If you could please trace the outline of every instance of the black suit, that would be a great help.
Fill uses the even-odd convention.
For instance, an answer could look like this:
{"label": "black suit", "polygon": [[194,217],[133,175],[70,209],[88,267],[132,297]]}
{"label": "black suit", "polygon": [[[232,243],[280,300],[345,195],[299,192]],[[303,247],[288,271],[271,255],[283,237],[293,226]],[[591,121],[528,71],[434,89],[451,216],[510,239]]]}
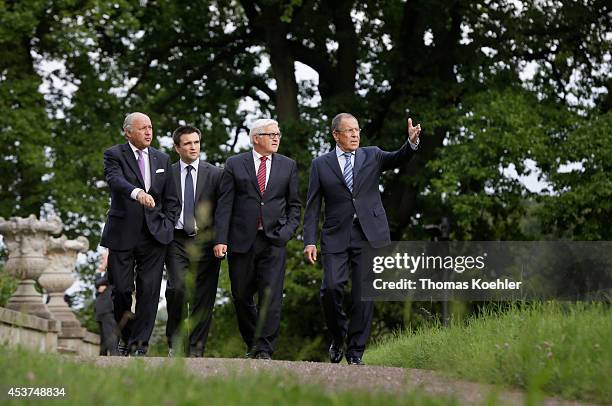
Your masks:
{"label": "black suit", "polygon": [[[270,174],[263,196],[260,191],[256,175],[253,152],[249,151],[229,158],[226,162],[221,184],[221,196],[216,214],[216,243],[228,244],[228,262],[233,298],[236,309],[240,332],[249,350],[266,352],[272,354],[279,331],[286,253],[285,246],[295,232],[300,218],[301,205],[298,194],[297,166],[295,161],[279,154],[272,154]],[[258,307],[256,308],[253,297],[258,292]],[[266,314],[259,314],[265,302]],[[259,219],[261,219],[262,229],[258,230]]]}
{"label": "black suit", "polygon": [[[373,309],[373,303],[361,301],[361,277],[360,272],[361,248],[365,242],[375,247],[383,246],[390,241],[389,227],[379,191],[380,176],[383,171],[397,167],[410,159],[413,154],[410,145],[407,141],[398,151],[390,152],[383,151],[377,147],[358,148],[355,152],[353,175],[353,192],[346,185],[335,149],[313,160],[311,170],[304,222],[304,245],[315,245],[317,240],[317,231],[322,202],[325,201],[325,212],[321,235],[321,246],[324,275],[320,293],[327,324],[335,344],[339,346],[347,339],[347,357],[362,357],[370,332]],[[350,272],[352,281],[352,305],[350,323],[342,308],[344,288],[348,282]]]}
{"label": "black suit", "polygon": [[[179,207],[175,186],[170,171],[170,161],[168,155],[149,146],[150,187],[147,193],[153,197],[156,204],[154,208],[146,208],[130,196],[135,188],[145,189],[145,183],[140,172],[134,153],[128,142],[111,147],[104,152],[104,173],[111,192],[111,204],[100,245],[109,248],[108,268],[109,280],[114,287],[113,296],[115,317],[119,325],[125,325],[121,333],[123,338],[132,349],[146,349],[153,329],[156,316],[165,254],[167,245],[172,240],[175,221]],[[133,289],[136,289],[136,313],[134,318],[126,323],[125,319],[130,313]]]}
{"label": "black suit", "polygon": [[[213,215],[215,211],[219,194],[219,186],[223,170],[203,161],[199,161],[195,189],[196,213],[201,212],[197,223],[199,228],[197,236],[188,236],[182,229],[174,229],[174,239],[169,246],[166,258],[168,281],[165,295],[167,300],[168,318],[166,329],[166,334],[170,347],[175,339],[184,316],[185,302],[189,302],[190,306],[189,316],[191,321],[192,330],[189,336],[189,347],[188,351],[191,356],[202,356],[210,328],[213,309],[216,297],[220,266],[220,260],[213,255]],[[179,161],[172,165],[172,173],[182,207],[184,192],[181,186],[181,166]],[[195,266],[194,274],[195,278],[194,286],[186,288],[186,273]],[[189,254],[194,244],[198,248],[195,257]]]}
{"label": "black suit", "polygon": [[[95,278],[96,297],[95,300],[95,313],[100,329],[100,355],[117,355],[118,331],[113,311],[112,294],[112,285],[110,285],[106,274],[96,273]],[[102,286],[106,286],[106,289],[101,293],[96,290]]]}

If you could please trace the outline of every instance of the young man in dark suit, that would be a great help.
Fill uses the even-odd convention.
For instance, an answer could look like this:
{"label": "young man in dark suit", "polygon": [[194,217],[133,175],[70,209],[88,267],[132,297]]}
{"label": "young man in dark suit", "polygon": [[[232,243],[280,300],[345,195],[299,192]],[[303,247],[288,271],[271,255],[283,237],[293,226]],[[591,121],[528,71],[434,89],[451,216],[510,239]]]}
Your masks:
{"label": "young man in dark suit", "polygon": [[189,304],[189,316],[191,331],[187,338],[187,354],[191,357],[202,357],[210,328],[217,289],[221,261],[213,255],[213,216],[216,209],[222,170],[200,159],[201,133],[198,128],[191,126],[180,126],[173,133],[174,147],[181,159],[172,165],[172,174],[179,198],[181,208],[174,231],[174,238],[169,246],[166,258],[168,281],[165,294],[167,301],[168,317],[166,332],[169,348],[169,356],[175,355],[181,323],[185,315],[186,304]]}
{"label": "young man in dark suit", "polygon": [[[278,123],[270,118],[254,121],[250,131],[253,150],[231,157],[226,162],[221,184],[221,194],[216,215],[216,238],[215,255],[221,258],[227,252],[232,295],[237,315],[240,333],[247,347],[247,356],[262,359],[270,359],[273,354],[280,327],[281,306],[286,258],[286,245],[294,233],[299,222],[301,205],[298,194],[297,166],[295,161],[277,153],[281,139]],[[253,303],[255,292],[258,296],[258,304]]]}
{"label": "young man in dark suit", "polygon": [[[325,202],[325,215],[321,233],[321,246],[324,275],[320,292],[326,322],[332,337],[329,353],[331,363],[339,363],[343,358],[346,342],[346,357],[349,364],[359,365],[369,337],[374,303],[361,300],[361,278],[360,271],[361,247],[365,242],[376,246],[390,241],[389,228],[379,189],[380,177],[383,171],[396,168],[410,159],[419,142],[420,124],[413,128],[411,119],[408,119],[408,139],[398,151],[387,152],[375,147],[360,147],[360,129],[356,118],[349,113],[340,113],[332,121],[332,134],[336,143],[336,148],[312,161],[304,223],[304,255],[311,264],[317,260],[317,231],[322,203]],[[342,306],[344,290],[350,276],[352,281],[350,321]]]}
{"label": "young man in dark suit", "polygon": [[[145,356],[157,313],[166,247],[173,238],[174,225],[179,207],[175,186],[170,171],[170,160],[168,155],[150,146],[153,136],[153,129],[150,118],[144,114],[136,112],[126,115],[123,127],[127,142],[111,147],[104,152],[104,173],[111,192],[111,205],[102,236],[101,245],[109,249],[108,266],[109,281],[113,286],[114,313],[117,323],[124,326],[121,333],[124,342],[120,350],[124,353],[128,350],[134,356]],[[136,304],[135,317],[131,317],[132,292],[136,290]]]}

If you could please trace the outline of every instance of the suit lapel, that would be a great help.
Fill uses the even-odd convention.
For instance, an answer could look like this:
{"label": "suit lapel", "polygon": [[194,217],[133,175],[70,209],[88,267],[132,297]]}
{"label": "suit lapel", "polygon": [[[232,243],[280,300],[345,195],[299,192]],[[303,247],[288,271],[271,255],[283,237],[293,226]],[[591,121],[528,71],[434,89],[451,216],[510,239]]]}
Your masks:
{"label": "suit lapel", "polygon": [[140,183],[140,185],[144,190],[145,184],[139,169],[138,164],[134,155],[134,153],[129,144],[130,143],[125,143],[127,144],[123,144],[123,153],[128,165],[132,170],[137,177]]}
{"label": "suit lapel", "polygon": [[271,165],[270,176],[267,182],[266,191],[271,188],[280,183],[278,179],[277,179],[282,171],[281,164],[279,161],[279,157],[275,154],[272,155]]}
{"label": "suit lapel", "polygon": [[148,147],[148,151],[150,172],[150,189],[154,187],[154,181],[156,172],[158,168],[159,163],[158,162],[157,151],[150,147]]}
{"label": "suit lapel", "polygon": [[255,172],[253,155],[252,152],[248,152],[246,153],[245,154],[245,158],[243,162],[245,166],[245,168],[254,186],[257,193],[261,196],[261,194],[257,180],[257,177]]}
{"label": "suit lapel", "polygon": [[205,187],[206,180],[208,176],[208,168],[200,159],[198,169],[197,183],[196,188],[195,201],[198,202],[203,191]]}
{"label": "suit lapel", "polygon": [[180,161],[177,161],[176,163],[172,165],[172,176],[174,177],[174,181],[176,186],[178,196],[180,205],[182,208],[183,200],[183,194],[181,185],[181,181],[180,172],[181,172]]}
{"label": "suit lapel", "polygon": [[[335,149],[327,153],[327,154],[324,158],[325,161],[328,165],[334,174],[341,180],[342,184],[346,187],[346,183],[344,182],[344,178],[339,166],[338,159],[336,155]],[[348,186],[347,189],[348,191]]]}
{"label": "suit lapel", "polygon": [[362,167],[365,160],[365,155],[364,151],[360,148],[358,148],[355,152],[355,163],[353,173],[353,190],[356,190],[359,182],[360,178],[358,175],[361,168]]}

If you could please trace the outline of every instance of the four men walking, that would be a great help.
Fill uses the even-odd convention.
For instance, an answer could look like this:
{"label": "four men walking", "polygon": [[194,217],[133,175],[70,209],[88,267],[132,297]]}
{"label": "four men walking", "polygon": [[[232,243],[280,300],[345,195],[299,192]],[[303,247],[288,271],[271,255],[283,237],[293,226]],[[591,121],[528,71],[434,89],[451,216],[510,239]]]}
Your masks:
{"label": "four men walking", "polygon": [[[113,286],[114,312],[118,325],[122,326],[122,344],[127,344],[132,355],[145,355],[155,318],[164,260],[168,274],[166,296],[168,304],[167,334],[170,355],[174,354],[187,301],[192,305],[188,313],[193,327],[186,344],[188,355],[201,357],[206,343],[215,300],[221,259],[227,256],[232,296],[237,315],[239,331],[246,346],[247,357],[271,359],[279,335],[286,257],[286,245],[297,229],[301,212],[296,161],[277,153],[282,139],[277,121],[269,119],[256,120],[249,131],[253,150],[228,158],[223,170],[200,160],[201,132],[193,126],[180,126],[173,134],[174,147],[181,159],[170,167],[168,156],[150,147],[152,132],[151,120],[143,113],[132,113],[125,118],[124,129],[128,142],[105,151],[105,175],[111,189],[111,205],[101,244],[109,248],[109,278]],[[389,228],[379,192],[380,175],[385,170],[398,167],[409,159],[417,148],[421,129],[408,120],[408,139],[398,151],[387,152],[375,147],[360,148],[360,131],[356,117],[342,112],[332,120],[332,134],[337,145],[334,150],[312,161],[304,225],[304,255],[309,263],[317,261],[317,231],[321,207],[325,205],[321,242],[324,275],[320,293],[326,322],[332,337],[329,353],[331,362],[340,362],[345,353],[349,364],[360,364],[369,335],[373,308],[372,302],[361,301],[360,249],[365,242],[377,248],[390,241]],[[350,320],[342,307],[343,291],[350,277],[352,283]],[[129,312],[135,279],[136,283],[136,316]]]}

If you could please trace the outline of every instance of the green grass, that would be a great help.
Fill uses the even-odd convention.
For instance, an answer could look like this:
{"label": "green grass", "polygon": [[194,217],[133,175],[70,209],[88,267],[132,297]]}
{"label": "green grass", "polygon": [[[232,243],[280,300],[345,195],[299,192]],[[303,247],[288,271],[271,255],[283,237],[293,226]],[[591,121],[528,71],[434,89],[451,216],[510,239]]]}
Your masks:
{"label": "green grass", "polygon": [[516,306],[506,312],[487,311],[484,316],[471,318],[465,323],[456,323],[446,328],[440,326],[422,329],[414,333],[402,332],[378,344],[366,352],[365,361],[369,364],[438,370],[445,371],[458,378],[519,387],[531,391],[538,390],[568,398],[609,403],[612,399],[612,312],[607,304],[579,304],[547,303],[543,304]]}
{"label": "green grass", "polygon": [[[227,378],[216,377],[203,379],[187,373],[181,359],[171,362],[166,362],[160,367],[145,367],[143,360],[132,359],[128,367],[98,367],[90,362],[77,362],[69,356],[62,357],[55,354],[39,354],[0,347],[0,388],[4,393],[0,393],[0,401],[10,399],[6,396],[9,386],[28,387],[65,387],[66,397],[60,404],[88,405],[175,405],[286,405],[377,405],[385,404],[418,405],[450,405],[458,403],[450,399],[428,396],[418,393],[394,395],[384,393],[352,392],[329,393],[316,386],[299,384],[295,378],[285,373],[281,375],[265,373],[235,376]],[[30,398],[19,401],[11,399],[10,404],[26,403],[43,404],[40,399]]]}

